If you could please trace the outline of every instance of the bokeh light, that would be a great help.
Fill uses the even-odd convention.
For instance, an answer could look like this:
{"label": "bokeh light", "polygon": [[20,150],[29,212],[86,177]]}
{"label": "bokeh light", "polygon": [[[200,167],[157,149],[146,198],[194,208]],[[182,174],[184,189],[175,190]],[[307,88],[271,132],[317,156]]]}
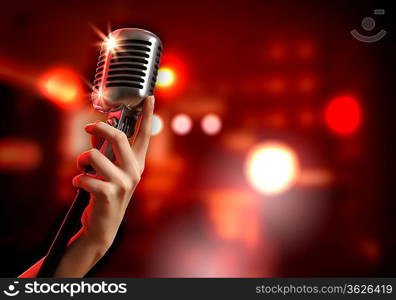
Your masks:
{"label": "bokeh light", "polygon": [[174,71],[170,68],[160,68],[158,72],[158,75],[156,85],[160,87],[168,87],[172,85],[175,81],[175,75]]}
{"label": "bokeh light", "polygon": [[313,77],[305,75],[305,76],[300,77],[298,80],[298,88],[301,92],[305,93],[312,92],[315,88],[315,80]]}
{"label": "bokeh light", "polygon": [[285,80],[281,77],[271,77],[273,78],[269,78],[265,83],[264,81],[264,88],[266,92],[273,94],[282,94],[286,89],[286,84]]}
{"label": "bokeh light", "polygon": [[11,138],[0,139],[0,171],[30,171],[36,168],[41,163],[42,159],[42,150],[36,142],[31,140],[20,138],[13,137]]}
{"label": "bokeh light", "polygon": [[177,114],[173,119],[171,125],[171,127],[175,134],[180,135],[185,135],[187,134],[191,131],[192,127],[192,121],[191,119],[188,115],[184,114]]}
{"label": "bokeh light", "polygon": [[273,61],[278,61],[284,59],[286,56],[286,49],[284,45],[277,43],[273,43],[268,49],[268,58],[272,60]]}
{"label": "bokeh light", "polygon": [[297,48],[297,53],[299,57],[300,58],[306,60],[313,58],[315,55],[315,45],[310,41],[304,41],[299,44]]}
{"label": "bokeh light", "polygon": [[297,176],[299,167],[297,156],[293,150],[288,146],[282,143],[273,141],[275,142],[268,142],[255,146],[248,154],[246,161],[245,170],[248,181],[257,191],[267,194],[278,194],[288,189],[294,182]]}
{"label": "bokeh light", "polygon": [[327,105],[324,112],[325,121],[328,127],[334,132],[341,135],[349,135],[355,133],[361,125],[362,117],[362,111],[360,106],[356,99],[350,96],[340,96],[331,100]]}
{"label": "bokeh light", "polygon": [[207,114],[206,117],[205,115],[201,121],[201,127],[204,133],[208,135],[215,135],[219,133],[222,127],[222,122],[219,116],[216,114],[210,113],[212,114]]}
{"label": "bokeh light", "polygon": [[152,118],[152,122],[151,135],[153,136],[157,135],[162,131],[163,127],[163,122],[161,118],[161,117],[156,114],[154,114]]}
{"label": "bokeh light", "polygon": [[42,75],[39,81],[39,89],[43,95],[54,103],[63,108],[67,108],[72,107],[76,105],[80,97],[81,89],[80,79],[76,73],[69,69],[63,68],[55,68],[48,71]]}

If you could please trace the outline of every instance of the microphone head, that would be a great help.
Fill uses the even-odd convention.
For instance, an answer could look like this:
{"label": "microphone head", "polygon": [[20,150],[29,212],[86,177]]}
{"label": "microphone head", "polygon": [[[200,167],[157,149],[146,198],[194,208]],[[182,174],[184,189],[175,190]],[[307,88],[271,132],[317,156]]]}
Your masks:
{"label": "microphone head", "polygon": [[146,30],[135,28],[123,28],[111,32],[102,44],[97,66],[91,97],[94,107],[99,110],[105,112],[114,111],[119,109],[124,105],[130,109],[138,107],[147,96],[153,95],[157,76],[162,48],[162,44],[159,38],[154,34]]}

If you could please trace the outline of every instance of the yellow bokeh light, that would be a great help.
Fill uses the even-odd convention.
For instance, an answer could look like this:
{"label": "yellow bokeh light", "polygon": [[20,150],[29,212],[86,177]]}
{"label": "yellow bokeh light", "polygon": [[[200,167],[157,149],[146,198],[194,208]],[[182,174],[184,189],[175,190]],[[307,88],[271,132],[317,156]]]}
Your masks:
{"label": "yellow bokeh light", "polygon": [[46,86],[47,91],[49,95],[54,97],[63,102],[69,102],[73,101],[77,94],[77,89],[75,86],[63,83],[63,82],[58,80],[58,78],[52,78],[47,81]]}
{"label": "yellow bokeh light", "polygon": [[264,194],[278,194],[285,191],[293,184],[296,179],[299,169],[297,156],[293,150],[285,144],[277,142],[268,142],[255,146],[249,153],[246,162],[246,175],[249,182],[255,189]]}
{"label": "yellow bokeh light", "polygon": [[160,87],[167,87],[173,84],[175,80],[175,76],[174,71],[169,68],[160,68],[158,72],[158,75],[156,85]]}

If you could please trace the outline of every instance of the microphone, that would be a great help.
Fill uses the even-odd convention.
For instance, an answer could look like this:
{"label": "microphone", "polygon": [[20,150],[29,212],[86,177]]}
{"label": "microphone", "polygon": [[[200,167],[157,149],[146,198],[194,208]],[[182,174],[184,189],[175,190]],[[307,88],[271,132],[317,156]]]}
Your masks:
{"label": "microphone", "polygon": [[[128,138],[134,135],[135,127],[142,109],[143,101],[147,96],[153,95],[162,51],[162,43],[156,35],[146,30],[135,28],[123,28],[111,32],[102,43],[97,66],[91,97],[94,108],[107,114],[107,123],[124,132]],[[55,272],[70,239],[81,227],[81,217],[90,200],[90,193],[82,189],[78,189],[76,196],[40,268],[37,277],[52,277]],[[102,138],[96,147],[111,160],[115,159],[111,145]],[[83,172],[94,174],[94,168],[88,167]]]}
{"label": "microphone", "polygon": [[92,99],[94,107],[102,111],[117,110],[120,105],[124,104],[127,108],[132,109],[140,104],[143,99],[150,95],[153,95],[162,49],[162,44],[158,37],[149,31],[134,28],[118,29],[110,33],[103,43],[98,61],[92,95]]}

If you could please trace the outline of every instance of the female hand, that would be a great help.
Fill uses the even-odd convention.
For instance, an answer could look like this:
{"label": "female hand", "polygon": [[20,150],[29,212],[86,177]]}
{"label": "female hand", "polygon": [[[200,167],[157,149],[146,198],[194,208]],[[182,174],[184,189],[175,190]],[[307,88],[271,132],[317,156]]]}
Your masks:
{"label": "female hand", "polygon": [[[82,229],[70,240],[67,248],[55,272],[54,277],[83,277],[105,253],[111,245],[115,237],[132,195],[140,179],[144,168],[146,155],[150,137],[153,110],[154,106],[154,97],[148,97],[145,101],[139,128],[132,147],[124,133],[103,122],[86,125],[85,130],[93,136],[93,140],[100,138],[106,139],[112,146],[116,160],[112,162],[96,149],[92,149],[80,155],[78,159],[78,167],[83,171],[88,164],[96,170],[96,175],[80,174],[73,179],[73,185],[90,192],[91,196],[89,204],[83,213],[82,222]],[[36,277],[45,258],[42,258],[18,277],[27,278]]]}
{"label": "female hand", "polygon": [[93,141],[99,138],[103,138],[112,145],[113,151],[115,155],[115,162],[111,161],[98,150],[94,148],[81,154],[78,158],[78,168],[83,170],[88,166],[94,167],[97,175],[84,174],[80,174],[73,179],[73,186],[81,188],[91,193],[91,199],[82,217],[82,234],[86,240],[100,248],[104,253],[110,247],[115,237],[130,200],[135,189],[140,180],[145,164],[145,159],[150,137],[152,116],[154,107],[154,97],[148,97],[145,101],[142,113],[142,117],[139,129],[133,144],[130,146],[127,136],[121,131],[103,122],[88,124],[84,129],[93,136]]}

